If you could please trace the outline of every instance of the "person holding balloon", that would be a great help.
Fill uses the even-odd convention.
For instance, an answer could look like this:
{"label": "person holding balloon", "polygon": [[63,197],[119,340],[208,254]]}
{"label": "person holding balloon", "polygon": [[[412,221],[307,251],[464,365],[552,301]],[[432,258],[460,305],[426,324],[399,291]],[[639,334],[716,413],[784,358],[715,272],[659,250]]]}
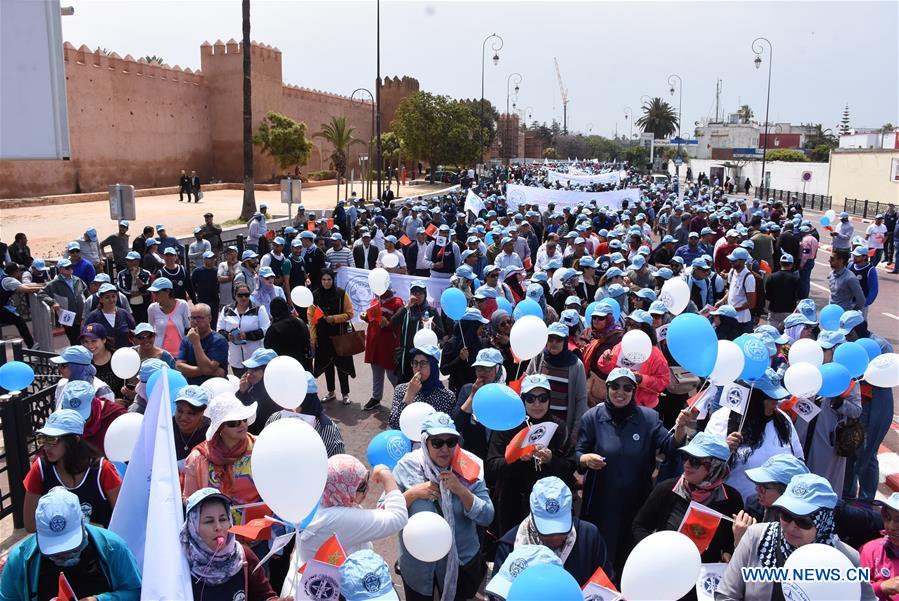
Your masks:
{"label": "person holding balloon", "polygon": [[[486,571],[486,563],[482,554],[478,528],[484,528],[493,522],[494,510],[485,482],[480,474],[473,480],[467,480],[453,470],[453,460],[459,450],[460,435],[449,415],[437,411],[425,419],[421,427],[421,447],[405,455],[394,469],[394,475],[408,507],[411,522],[419,512],[439,513],[449,526],[450,543],[447,555],[437,561],[425,561],[414,556],[409,550],[410,545],[420,550],[421,541],[409,541],[409,537],[415,537],[417,533],[406,529],[400,538],[399,563],[406,601],[425,601],[433,598],[435,585],[442,601],[470,599],[477,593]],[[431,546],[444,543],[431,537],[425,543]]]}
{"label": "person holding balloon", "polygon": [[444,336],[444,331],[441,324],[441,320],[437,319],[438,311],[427,303],[427,283],[423,280],[414,280],[410,285],[410,294],[406,303],[395,312],[391,319],[391,324],[398,332],[398,343],[394,351],[395,374],[399,383],[408,382],[413,374],[411,362],[411,352],[415,347],[415,335],[425,327],[426,321],[439,342]]}
{"label": "person holding balloon", "polygon": [[392,407],[388,423],[392,429],[400,429],[400,415],[407,406],[414,402],[424,402],[438,411],[445,413],[451,413],[455,405],[456,399],[454,394],[444,386],[440,379],[439,367],[441,359],[441,350],[435,345],[429,345],[422,348],[417,348],[411,353],[413,376],[408,382],[399,385],[395,388]]}
{"label": "person holding balloon", "polygon": [[353,307],[348,293],[336,285],[335,271],[329,268],[323,268],[320,275],[320,287],[313,292],[313,304],[307,309],[311,342],[314,352],[314,374],[317,378],[324,372],[328,391],[323,402],[329,402],[335,399],[335,369],[339,380],[343,405],[350,404],[349,391],[349,377],[356,377],[353,357],[338,356],[334,349],[332,337],[345,333],[345,324],[353,319]]}
{"label": "person holding balloon", "polygon": [[[835,533],[834,510],[839,499],[827,480],[815,474],[794,475],[784,493],[773,504],[780,516],[777,521],[749,526],[735,550],[715,593],[716,601],[763,601],[787,597],[789,593],[782,582],[744,580],[742,569],[756,567],[765,568],[792,567],[791,556],[796,553],[807,558],[799,567],[832,568],[837,562],[856,567],[860,565],[858,552],[843,542]],[[867,601],[875,601],[871,584],[854,582],[826,582],[831,598],[855,598]],[[833,549],[815,548],[810,558],[801,549],[813,543]],[[797,582],[789,586],[814,586],[813,583]],[[805,594],[804,598],[821,598]]]}
{"label": "person holding balloon", "polygon": [[23,482],[25,493],[23,504],[23,518],[26,532],[35,532],[35,512],[39,499],[54,487],[63,486],[77,496],[87,521],[107,528],[121,485],[121,478],[112,463],[102,457],[98,458],[83,438],[85,422],[81,414],[71,409],[60,409],[49,416],[43,427],[36,431],[37,455]]}
{"label": "person holding balloon", "polygon": [[606,543],[614,570],[619,573],[634,543],[630,525],[652,489],[652,476],[655,469],[657,451],[669,455],[682,445],[686,437],[688,423],[693,419],[693,412],[683,409],[678,416],[673,433],[665,428],[656,412],[636,403],[637,378],[628,368],[614,368],[606,379],[608,394],[605,402],[587,411],[583,416],[577,438],[576,453],[579,473],[586,474],[580,517],[596,525]]}
{"label": "person holding balloon", "polygon": [[361,314],[361,319],[367,323],[364,361],[371,366],[372,376],[372,392],[371,397],[363,407],[364,412],[379,409],[383,395],[384,381],[385,377],[389,380],[392,386],[396,387],[398,380],[395,374],[394,354],[398,344],[398,337],[396,329],[392,326],[392,318],[403,306],[403,301],[396,295],[392,289],[388,288],[383,294],[374,297],[368,309]]}
{"label": "person holding balloon", "polygon": [[[290,568],[287,573],[291,574],[315,556],[320,547],[332,536],[336,536],[347,555],[363,550],[373,550],[372,542],[397,534],[406,526],[409,517],[406,500],[399,488],[391,470],[385,465],[375,465],[370,472],[360,461],[351,455],[340,454],[329,457],[327,465],[327,479],[319,507],[312,520],[299,535],[299,546],[295,548],[291,557]],[[367,509],[362,506],[372,484],[382,486],[384,493],[375,508]],[[286,577],[280,593],[284,596],[292,596],[296,594],[293,577]]]}
{"label": "person holding balloon", "polygon": [[[625,322],[625,333],[622,341],[613,348],[603,352],[598,361],[598,368],[603,373],[610,373],[617,365],[625,365],[625,359],[638,367],[635,375],[637,386],[635,398],[638,405],[655,409],[659,402],[659,395],[665,391],[670,381],[670,372],[668,363],[658,345],[651,315],[644,310],[636,310],[629,314]],[[638,333],[645,335],[640,337]]]}
{"label": "person holding balloon", "polygon": [[312,425],[321,438],[328,457],[345,453],[345,444],[338,426],[325,412],[322,403],[318,397],[318,386],[315,378],[307,371],[305,375],[307,384],[307,392],[300,406],[294,411],[286,409],[274,413],[267,419],[265,426],[284,418],[290,418],[303,419]]}

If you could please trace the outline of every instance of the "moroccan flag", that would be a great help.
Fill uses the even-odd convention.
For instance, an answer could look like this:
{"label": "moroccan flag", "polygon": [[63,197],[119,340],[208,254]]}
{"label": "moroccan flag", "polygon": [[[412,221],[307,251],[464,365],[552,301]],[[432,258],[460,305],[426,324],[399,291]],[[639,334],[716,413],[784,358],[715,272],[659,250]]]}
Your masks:
{"label": "moroccan flag", "polygon": [[779,404],[779,409],[787,414],[795,420],[797,415],[794,409],[795,406],[799,400],[799,398],[795,396],[791,396],[790,398],[784,401]]}
{"label": "moroccan flag", "polygon": [[317,561],[338,567],[343,564],[347,557],[347,553],[335,535],[333,535],[323,543],[316,553],[313,559]]}
{"label": "moroccan flag", "polygon": [[760,270],[764,272],[769,274],[773,272],[771,268],[767,261],[761,259],[760,264]]}
{"label": "moroccan flag", "polygon": [[527,269],[528,271],[532,269],[532,263],[531,258],[528,256],[523,259],[523,265],[526,271]]}
{"label": "moroccan flag", "polygon": [[321,309],[316,306],[314,309],[313,315],[311,321],[313,325],[317,325],[318,321],[319,321],[326,316]]}
{"label": "moroccan flag", "polygon": [[327,226],[329,230],[333,228],[334,226],[334,219],[332,218],[327,218]]}
{"label": "moroccan flag", "polygon": [[408,236],[404,234],[400,239],[399,241],[402,246],[406,246],[411,244],[413,242],[412,241]]}
{"label": "moroccan flag", "polygon": [[366,311],[367,316],[371,322],[376,322],[380,320],[383,315],[380,304],[376,303],[369,307]]}
{"label": "moroccan flag", "polygon": [[507,464],[511,464],[518,460],[522,457],[537,450],[539,448],[547,447],[552,439],[557,429],[558,425],[552,422],[545,422],[537,424],[530,425],[523,428],[513,439],[507,446],[505,452],[505,457]]}
{"label": "moroccan flag", "polygon": [[708,409],[709,403],[717,394],[717,386],[711,385],[710,387],[700,391],[688,399],[687,404],[689,409],[697,411],[697,419],[703,419],[707,413]]}
{"label": "moroccan flag", "polygon": [[594,584],[602,587],[612,592],[618,593],[618,591],[601,566],[600,565],[585,585],[585,588],[589,584]]}
{"label": "moroccan flag", "polygon": [[[513,389],[516,393],[521,394],[521,388],[522,382],[526,374],[515,380],[508,382],[508,386]],[[520,363],[519,362],[516,357],[516,363]]]}
{"label": "moroccan flag", "polygon": [[271,527],[274,522],[267,518],[258,518],[247,521],[240,525],[232,526],[228,531],[234,534],[253,541],[268,540],[271,534]]}
{"label": "moroccan flag", "polygon": [[830,232],[833,232],[833,230],[832,226],[827,225],[829,226],[824,226],[824,230],[825,229]]}
{"label": "moroccan flag", "polygon": [[58,582],[58,592],[57,597],[58,601],[77,601],[77,598],[64,573],[60,572]]}
{"label": "moroccan flag", "polygon": [[721,514],[698,503],[691,501],[678,530],[681,533],[685,535],[695,543],[700,553],[706,552],[715,534],[719,524],[722,518]]}
{"label": "moroccan flag", "polygon": [[452,470],[462,477],[465,481],[474,482],[480,477],[483,472],[483,464],[481,460],[475,456],[465,451],[457,445],[451,465]]}
{"label": "moroccan flag", "polygon": [[307,231],[314,231],[315,229],[315,221],[311,220],[309,221],[307,221]]}

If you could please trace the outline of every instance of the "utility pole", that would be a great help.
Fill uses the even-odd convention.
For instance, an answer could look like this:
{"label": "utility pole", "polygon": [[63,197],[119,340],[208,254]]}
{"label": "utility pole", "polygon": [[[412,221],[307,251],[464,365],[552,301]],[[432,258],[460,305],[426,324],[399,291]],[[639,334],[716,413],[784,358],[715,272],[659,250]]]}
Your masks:
{"label": "utility pole", "polygon": [[717,78],[716,82],[715,111],[715,123],[719,122],[719,112],[720,96],[722,80]]}

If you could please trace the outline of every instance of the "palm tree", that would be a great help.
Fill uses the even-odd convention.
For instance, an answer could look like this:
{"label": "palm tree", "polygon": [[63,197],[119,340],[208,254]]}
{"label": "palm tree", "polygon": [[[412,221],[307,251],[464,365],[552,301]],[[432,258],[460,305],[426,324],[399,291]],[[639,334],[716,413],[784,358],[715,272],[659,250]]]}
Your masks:
{"label": "palm tree", "polygon": [[752,110],[748,105],[744,104],[737,110],[737,114],[742,123],[749,123],[754,115]]}
{"label": "palm tree", "polygon": [[164,60],[162,57],[155,55],[147,55],[142,58],[148,63],[156,63],[160,65],[164,65]]}
{"label": "palm tree", "polygon": [[320,137],[331,143],[333,150],[329,158],[334,165],[337,175],[337,197],[339,201],[341,179],[345,177],[347,167],[349,150],[353,145],[365,143],[353,136],[354,128],[349,126],[345,117],[332,117],[329,123],[321,124],[321,131],[315,134],[314,137]]}
{"label": "palm tree", "polygon": [[644,132],[652,132],[655,139],[661,139],[674,134],[677,130],[678,122],[678,118],[676,113],[670,105],[659,97],[655,97],[649,102],[644,103],[642,107],[643,115],[635,123],[641,127]]}
{"label": "palm tree", "polygon": [[240,220],[249,221],[256,210],[254,189],[252,112],[251,97],[251,65],[250,14],[250,0],[242,0],[242,38],[243,72],[243,168],[244,190]]}

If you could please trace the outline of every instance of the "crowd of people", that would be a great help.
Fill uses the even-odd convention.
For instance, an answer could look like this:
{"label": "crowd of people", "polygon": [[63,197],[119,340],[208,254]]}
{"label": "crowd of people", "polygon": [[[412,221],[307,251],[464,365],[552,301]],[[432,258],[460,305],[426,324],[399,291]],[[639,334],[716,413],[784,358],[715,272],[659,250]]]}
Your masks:
{"label": "crowd of people", "polygon": [[[388,571],[399,574],[405,599],[472,599],[487,581],[486,594],[504,600],[521,569],[543,563],[562,566],[583,587],[599,569],[617,586],[633,547],[657,531],[679,530],[690,508],[699,504],[725,517],[702,552],[702,563],[727,563],[715,599],[784,599],[779,583],[744,583],[740,567],[781,567],[795,550],[812,542],[833,546],[853,564],[871,568],[871,582],[862,584],[863,599],[899,597],[899,494],[878,503],[878,449],[892,423],[893,391],[855,380],[841,395],[810,398],[818,414],[809,422],[788,407],[792,395],[783,387],[791,344],[813,340],[829,364],[841,344],[866,338],[890,354],[891,343],[869,328],[868,312],[878,295],[876,263],[892,260],[894,208],[863,233],[844,212],[826,229],[805,216],[801,204],[731,196],[716,181],[655,183],[624,165],[578,165],[579,174],[624,173],[617,183],[581,186],[550,181],[546,165],[532,165],[465,179],[462,191],[393,202],[347,198],[328,216],[301,210],[291,225],[273,232],[264,204],[249,223],[246,249],[225,245],[210,212],[187,249],[159,223],[129,242],[129,222],[101,242],[92,227],[54,264],[31,256],[24,233],[7,247],[1,283],[3,323],[14,324],[28,347],[35,343],[13,303],[13,294],[33,294],[53,309],[71,344],[52,360],[59,370],[55,410],[37,432],[38,455],[25,480],[25,526],[31,535],[11,551],[0,579],[0,599],[53,599],[63,573],[80,599],[138,599],[141,569],[120,537],[107,530],[123,480],[104,453],[105,432],[122,413],[147,411],[150,378],[162,368],[180,371],[187,383],[174,400],[173,435],[186,513],[180,541],[191,572],[194,598],[264,600],[299,596],[293,575],[334,534],[349,556],[341,568],[340,593],[348,600],[396,597]],[[257,435],[277,419],[305,419],[320,435],[329,456],[327,481],[318,511],[294,543],[255,570],[270,545],[231,534],[236,507],[264,501],[254,485],[251,458]],[[672,279],[684,280],[690,291],[686,310],[710,321],[720,341],[753,335],[769,354],[764,374],[753,381],[742,414],[722,402],[720,389],[702,412],[692,401],[705,382],[680,365],[669,347],[665,329],[674,318],[661,290]],[[333,421],[325,409],[338,399],[382,415],[390,428],[400,429],[403,412],[413,402],[431,406],[412,449],[393,466],[369,465],[345,452],[344,439],[354,426]],[[504,195],[507,183],[578,192],[638,188],[640,200],[610,207],[582,201],[559,207],[514,203]],[[400,535],[412,515],[436,511],[454,535],[450,554],[438,561],[424,561],[409,552]],[[510,430],[492,430],[477,418],[475,398],[489,384],[510,385],[524,404],[525,419]],[[272,400],[263,381],[267,365],[279,356],[292,356],[307,369],[307,392],[291,412]],[[337,281],[345,266],[414,277],[405,293],[390,287],[360,311]],[[548,332],[544,351],[525,361],[515,355],[511,332],[526,300],[538,305]],[[809,290],[822,245],[830,245],[829,302],[842,308],[838,329],[825,329]],[[453,320],[427,291],[435,278],[463,293],[468,307]],[[509,450],[522,429],[551,427],[549,439],[510,461]],[[652,342],[651,354],[637,365],[623,357],[622,339],[637,330]],[[365,349],[359,360],[334,345],[355,323],[365,323]],[[116,376],[111,355],[132,347],[142,359],[133,379]],[[373,550],[373,540],[395,538],[398,561],[389,567]],[[371,369],[371,392],[350,391],[359,369]],[[235,391],[216,394],[203,383],[232,375]],[[460,448],[479,461],[476,476],[457,468]],[[464,209],[468,193],[484,205],[477,215]],[[438,344],[415,344],[422,330],[431,330]],[[291,292],[308,287],[312,303],[298,303]],[[853,443],[843,439],[849,425],[865,434]],[[102,271],[108,247],[115,273]],[[378,494],[375,510],[362,507]]]}

